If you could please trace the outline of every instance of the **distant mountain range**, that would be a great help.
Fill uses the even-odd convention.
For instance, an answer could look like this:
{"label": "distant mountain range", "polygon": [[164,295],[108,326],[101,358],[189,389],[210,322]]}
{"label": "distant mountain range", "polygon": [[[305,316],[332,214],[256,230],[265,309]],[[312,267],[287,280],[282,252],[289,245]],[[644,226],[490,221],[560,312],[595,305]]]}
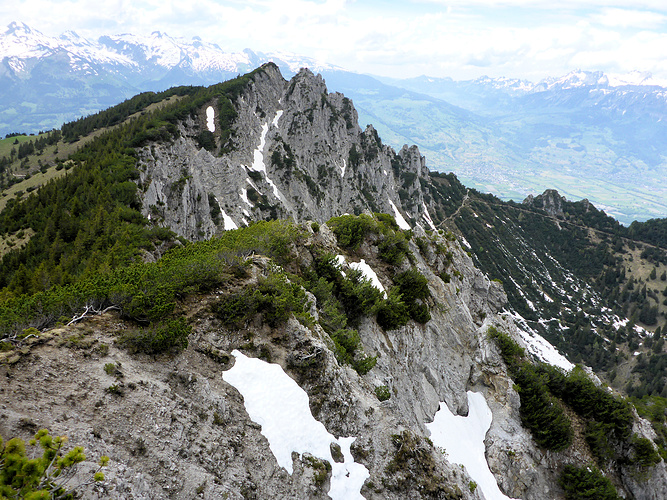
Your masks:
{"label": "distant mountain range", "polygon": [[667,82],[658,81],[649,74],[608,75],[600,72],[575,71],[560,78],[549,78],[537,83],[507,78],[485,78],[469,81],[424,77],[402,80],[386,79],[357,74],[312,59],[279,52],[266,54],[247,49],[234,54],[196,37],[188,40],[157,32],[144,36],[121,34],[88,40],[71,31],[51,38],[22,23],[11,23],[0,37],[0,134],[55,129],[64,123],[109,107],[142,92],[163,90],[176,85],[209,85],[244,73],[272,60],[289,77],[305,66],[325,77],[328,87],[353,99],[363,126],[371,122],[387,143],[399,149],[404,143],[419,145],[432,170],[453,171],[468,185],[506,200],[518,200],[552,187],[571,199],[587,198],[623,223],[667,216],[667,186],[663,185],[667,170]]}
{"label": "distant mountain range", "polygon": [[299,68],[307,66],[315,71],[332,70],[334,66],[319,63],[312,59],[284,53],[262,54],[247,49],[239,53],[226,52],[217,45],[205,42],[197,37],[190,40],[175,38],[157,31],[145,36],[126,34],[101,37],[97,40],[87,40],[71,30],[57,37],[50,37],[22,23],[12,22],[0,36],[0,135],[18,131],[34,132],[60,127],[64,121],[69,121],[116,104],[141,92],[162,90],[177,85],[207,85],[225,80],[247,72],[266,62],[273,61],[289,74],[294,74]]}

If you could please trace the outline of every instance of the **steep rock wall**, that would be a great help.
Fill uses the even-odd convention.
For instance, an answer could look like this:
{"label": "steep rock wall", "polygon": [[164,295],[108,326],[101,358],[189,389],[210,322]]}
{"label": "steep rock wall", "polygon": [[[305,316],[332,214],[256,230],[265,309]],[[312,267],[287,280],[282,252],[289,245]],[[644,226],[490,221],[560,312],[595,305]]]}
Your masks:
{"label": "steep rock wall", "polygon": [[268,65],[255,75],[233,104],[237,115],[234,122],[231,148],[223,148],[220,127],[215,130],[216,146],[209,151],[198,145],[197,136],[207,129],[206,108],[218,109],[216,101],[206,105],[196,117],[181,124],[179,139],[168,143],[157,143],[143,149],[140,154],[143,213],[157,223],[163,224],[190,240],[206,238],[219,231],[270,217],[323,221],[348,212],[374,211],[395,214],[392,203],[408,221],[426,223],[421,218],[425,208],[420,180],[428,177],[425,161],[415,146],[402,148],[398,153],[382,143],[375,130],[370,126],[363,132],[357,125],[357,114],[350,100],[338,93],[328,93],[323,78],[303,69],[289,83],[284,80],[276,66]]}

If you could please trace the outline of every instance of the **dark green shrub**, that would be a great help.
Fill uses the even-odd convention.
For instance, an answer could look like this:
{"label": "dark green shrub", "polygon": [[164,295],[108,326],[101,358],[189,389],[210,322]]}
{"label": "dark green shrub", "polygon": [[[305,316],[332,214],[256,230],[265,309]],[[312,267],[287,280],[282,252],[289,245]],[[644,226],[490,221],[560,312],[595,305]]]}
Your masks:
{"label": "dark green shrub", "polygon": [[402,326],[406,325],[410,317],[408,308],[404,302],[397,288],[392,288],[389,292],[388,297],[377,305],[377,322],[384,330],[394,330]]}
{"label": "dark green shrub", "polygon": [[211,307],[212,312],[228,327],[239,329],[245,327],[249,321],[257,314],[261,314],[264,321],[271,327],[276,327],[285,323],[292,313],[299,314],[304,312],[306,300],[305,293],[301,286],[288,281],[286,277],[275,272],[268,277],[260,280],[255,289],[247,287],[239,292],[229,293],[222,296]]}
{"label": "dark green shrub", "polygon": [[425,304],[413,302],[413,303],[407,305],[408,309],[408,313],[411,319],[412,319],[418,323],[423,324],[427,323],[431,318],[431,316],[428,308]]}
{"label": "dark green shrub", "polygon": [[550,395],[544,380],[540,377],[533,365],[526,363],[520,366],[514,373],[514,378],[521,401],[520,414],[523,423],[531,432],[537,444],[549,450],[562,451],[571,445],[573,433],[571,423],[560,406],[556,398]]}
{"label": "dark green shrub", "polygon": [[551,387],[554,394],[560,397],[580,415],[586,418],[591,418],[611,425],[617,438],[626,440],[630,435],[633,418],[629,403],[613,396],[602,387],[597,387],[579,366]]}
{"label": "dark green shrub", "polygon": [[377,361],[377,357],[372,357],[365,355],[362,351],[360,338],[357,330],[349,329],[340,329],[330,335],[334,343],[336,356],[340,363],[349,364],[360,374],[364,375],[374,367]]}
{"label": "dark green shrub", "polygon": [[525,350],[518,345],[510,336],[502,332],[498,331],[495,327],[491,326],[487,331],[487,335],[489,338],[494,340],[500,349],[503,359],[510,369],[510,370],[517,365],[520,360],[525,356]]}
{"label": "dark green shrub", "polygon": [[428,287],[428,279],[416,270],[413,268],[396,275],[393,279],[395,285],[397,285],[402,295],[405,302],[413,302],[419,299],[423,300],[429,297],[430,293]]}
{"label": "dark green shrub", "polygon": [[308,290],[315,295],[319,309],[320,324],[326,332],[330,334],[347,326],[347,317],[340,302],[333,293],[334,285],[323,278],[318,278],[307,283]]}
{"label": "dark green shrub", "polygon": [[425,256],[428,254],[428,241],[426,238],[418,237],[414,240],[417,245],[419,249],[421,254]]}
{"label": "dark green shrub", "polygon": [[267,278],[259,281],[257,288],[254,293],[258,300],[258,309],[263,315],[264,319],[270,326],[275,327],[279,325],[284,324],[292,313],[303,313],[306,301],[305,290],[299,285],[294,283],[290,283],[285,276],[278,274],[272,274]]}
{"label": "dark green shrub", "polygon": [[352,366],[360,375],[364,375],[370,371],[377,363],[377,356],[372,356],[362,355],[353,361]]}
{"label": "dark green shrub", "polygon": [[374,217],[387,228],[394,231],[399,231],[400,229],[396,222],[395,217],[389,214],[383,213],[373,213]]}
{"label": "dark green shrub", "polygon": [[257,313],[258,306],[251,290],[245,289],[239,292],[232,292],[224,294],[215,302],[211,306],[211,310],[221,321],[225,326],[235,329],[240,329],[245,327],[250,319]]}
{"label": "dark green shrub", "polygon": [[560,476],[559,481],[560,485],[565,491],[565,498],[568,500],[618,500],[619,498],[613,485],[609,479],[603,476],[601,472],[595,467],[578,468],[572,465],[566,465]]}
{"label": "dark green shrub", "polygon": [[357,330],[349,329],[340,329],[333,333],[331,336],[335,346],[335,351],[339,361],[349,364],[351,363],[360,344],[360,338]]}
{"label": "dark green shrub", "polygon": [[516,388],[521,400],[520,413],[523,425],[529,429],[538,445],[550,450],[559,451],[566,449],[572,442],[573,433],[570,420],[566,416],[557,399],[549,393],[548,378],[541,370],[542,364],[538,368],[524,359],[525,351],[508,335],[499,331],[494,327],[490,327],[486,335],[495,341],[501,350],[501,354],[515,383]]}
{"label": "dark green shrub", "polygon": [[358,216],[346,215],[330,219],[327,223],[337,237],[338,244],[343,248],[356,249],[360,246],[365,236],[370,232],[376,230],[377,224],[370,216],[363,214]]}
{"label": "dark green shrub", "polygon": [[391,398],[391,393],[389,387],[385,385],[382,386],[379,386],[374,389],[375,394],[379,401],[385,401]]}
{"label": "dark green shrub", "polygon": [[315,274],[310,280],[310,287],[321,279],[332,285],[332,293],[339,302],[349,325],[356,326],[363,316],[371,314],[375,305],[381,299],[381,292],[366,279],[361,271],[350,269],[344,277],[334,255],[324,254],[316,257],[311,271]]}
{"label": "dark green shrub", "polygon": [[587,421],[584,436],[592,454],[596,459],[599,464],[603,464],[612,459],[615,455],[615,451],[609,439],[610,434],[614,431],[611,425],[595,421]]}
{"label": "dark green shrub", "polygon": [[122,346],[133,352],[137,353],[156,354],[166,352],[173,349],[183,349],[187,347],[188,343],[188,336],[192,332],[192,328],[184,317],[173,320],[167,320],[157,324],[144,328],[128,330],[122,333],[117,342]]}
{"label": "dark green shrub", "polygon": [[208,130],[204,130],[198,135],[197,140],[199,147],[211,152],[215,151],[216,147],[215,138],[214,134]]}
{"label": "dark green shrub", "polygon": [[396,275],[393,279],[394,283],[397,287],[403,302],[406,306],[410,317],[415,321],[423,324],[429,321],[431,317],[428,308],[425,303],[417,301],[423,301],[430,296],[427,278],[417,271],[416,269],[412,268]]}
{"label": "dark green shrub", "polygon": [[378,256],[387,263],[393,265],[398,265],[402,263],[405,256],[409,254],[409,245],[404,235],[399,232],[392,232],[385,235],[382,240],[378,245]]}
{"label": "dark green shrub", "polygon": [[651,441],[646,438],[637,436],[635,433],[631,440],[633,455],[630,462],[639,469],[645,469],[653,466],[660,462],[661,458]]}
{"label": "dark green shrub", "polygon": [[352,325],[356,325],[360,320],[364,316],[370,315],[373,311],[375,304],[381,300],[382,294],[363,274],[361,271],[351,269],[347,273],[346,277],[340,284],[337,291],[338,297],[345,311],[348,318],[348,322]]}

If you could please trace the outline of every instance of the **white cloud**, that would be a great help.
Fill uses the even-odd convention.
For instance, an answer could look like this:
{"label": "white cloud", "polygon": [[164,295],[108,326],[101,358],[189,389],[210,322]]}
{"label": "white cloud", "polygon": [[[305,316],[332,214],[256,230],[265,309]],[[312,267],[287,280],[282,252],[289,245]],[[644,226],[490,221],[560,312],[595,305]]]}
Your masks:
{"label": "white cloud", "polygon": [[0,16],[5,25],[14,20],[23,21],[48,35],[57,35],[70,28],[87,37],[126,32],[145,34],[158,30],[176,37],[200,36],[228,51],[239,51],[246,48],[264,52],[285,51],[318,58],[351,70],[399,77],[426,74],[464,79],[483,75],[520,77],[537,80],[549,75],[560,75],[578,67],[590,70],[618,71],[634,69],[653,72],[658,78],[667,79],[665,48],[667,44],[667,3],[662,0],[637,0],[629,10],[626,0],[566,0],[555,7],[551,0],[452,0],[373,3],[341,0],[288,0],[277,2],[268,0],[183,2],[152,0],[139,1],[119,0],[100,3],[92,0],[27,0],[0,5]]}
{"label": "white cloud", "polygon": [[592,17],[600,24],[611,27],[648,29],[655,29],[667,23],[667,16],[653,11],[643,11],[614,8],[612,9],[607,9]]}

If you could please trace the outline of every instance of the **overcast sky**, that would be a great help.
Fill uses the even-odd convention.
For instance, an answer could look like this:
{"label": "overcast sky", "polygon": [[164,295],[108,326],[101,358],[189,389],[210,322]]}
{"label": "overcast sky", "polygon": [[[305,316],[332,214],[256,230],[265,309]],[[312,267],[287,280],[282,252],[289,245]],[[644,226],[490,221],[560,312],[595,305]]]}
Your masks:
{"label": "overcast sky", "polygon": [[263,52],[286,51],[317,58],[353,71],[395,77],[408,77],[422,75],[468,79],[484,75],[518,77],[536,81],[546,76],[560,76],[574,69],[599,70],[611,73],[625,73],[633,70],[648,71],[662,80],[667,80],[667,1],[663,0],[532,0],[402,0],[398,1],[362,0],[244,0],[216,1],[212,0],[182,1],[158,0],[19,0],[1,3],[0,14],[4,27],[12,21],[21,21],[47,35],[56,36],[69,29],[87,37],[123,33],[146,34],[158,30],[175,37],[200,36],[203,40],[216,43],[226,51],[238,51],[247,48]]}

